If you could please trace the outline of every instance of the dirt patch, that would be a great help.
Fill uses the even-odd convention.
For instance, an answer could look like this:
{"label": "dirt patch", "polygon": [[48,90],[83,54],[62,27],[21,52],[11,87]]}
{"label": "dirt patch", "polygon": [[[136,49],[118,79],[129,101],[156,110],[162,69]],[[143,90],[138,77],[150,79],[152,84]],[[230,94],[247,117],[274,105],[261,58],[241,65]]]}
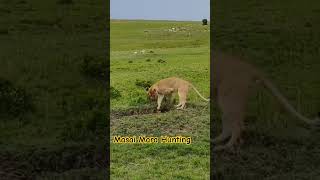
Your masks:
{"label": "dirt patch", "polygon": [[[156,111],[156,107],[144,106],[140,106],[142,107],[135,107],[123,110],[115,110],[110,112],[111,119],[118,119],[125,116],[143,115],[148,114],[159,113]],[[168,112],[169,110],[167,107],[166,109],[162,109],[161,112],[162,113]]]}
{"label": "dirt patch", "polygon": [[[160,112],[157,112],[156,107],[156,105],[145,105],[137,107],[131,107],[126,109],[112,110],[110,113],[110,118],[113,119],[118,119],[122,117],[128,116],[143,115],[149,114],[164,113],[175,110],[176,109],[174,105],[177,102],[173,101],[175,102],[173,103],[164,102],[164,106],[161,107]],[[208,106],[206,105],[202,105],[198,104],[188,103],[186,106],[191,109],[204,108]]]}
{"label": "dirt patch", "polygon": [[111,111],[110,115],[111,119],[118,119],[125,116],[143,115],[148,114],[161,113],[165,113],[169,111],[174,110],[174,104],[170,104],[166,102],[164,102],[164,106],[161,107],[160,112],[157,112],[156,107],[157,106],[153,104],[149,105],[145,105],[137,107],[133,107],[125,109],[113,110]]}
{"label": "dirt patch", "polygon": [[[216,168],[213,169],[212,176],[218,179],[239,179],[240,176],[243,179],[258,179],[262,177],[266,179],[286,179],[288,174],[294,174],[293,179],[307,179],[301,177],[309,177],[309,179],[318,179],[313,177],[318,177],[319,171],[319,155],[318,157],[319,149],[318,138],[313,138],[306,142],[296,139],[283,139],[253,131],[246,131],[244,134],[246,141],[239,147],[234,152],[222,151],[213,157],[213,163]],[[263,168],[256,168],[258,167],[265,167]],[[226,167],[228,172],[226,174]]]}
{"label": "dirt patch", "polygon": [[100,168],[106,168],[105,148],[99,148],[94,145],[80,145],[73,146],[63,147],[53,150],[49,148],[31,148],[27,150],[20,151],[0,152],[0,173],[1,179],[34,179],[38,175],[47,172],[52,172],[61,173],[69,170],[82,168],[87,167],[91,168],[95,167]]}
{"label": "dirt patch", "polygon": [[0,155],[0,175],[2,179],[12,179],[16,180],[23,179],[33,179],[30,177],[28,177],[28,175],[30,171],[30,169],[28,169],[27,164],[22,162],[17,162],[17,159],[13,156],[7,153]]}

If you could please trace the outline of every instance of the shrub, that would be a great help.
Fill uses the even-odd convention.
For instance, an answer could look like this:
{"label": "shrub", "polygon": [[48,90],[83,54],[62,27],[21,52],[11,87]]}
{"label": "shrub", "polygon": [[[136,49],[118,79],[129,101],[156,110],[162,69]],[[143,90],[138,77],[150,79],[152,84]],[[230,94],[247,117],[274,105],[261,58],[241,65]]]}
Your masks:
{"label": "shrub", "polygon": [[208,23],[207,19],[203,19],[202,21],[202,25],[207,25],[207,21]]}
{"label": "shrub", "polygon": [[85,110],[91,110],[96,108],[100,109],[98,108],[104,108],[106,106],[107,102],[104,97],[94,96],[89,95],[84,97],[83,97],[81,101],[81,107],[82,105]]}
{"label": "shrub", "polygon": [[97,137],[103,136],[106,131],[107,123],[107,116],[105,112],[100,110],[95,110],[84,112],[82,113],[80,118],[75,120],[67,121],[67,123],[63,129],[61,135],[60,133],[60,138],[64,141],[72,140],[73,141],[81,141],[86,140],[93,139]]}
{"label": "shrub", "polygon": [[5,35],[9,34],[9,30],[7,29],[0,29],[0,36],[1,34]]}
{"label": "shrub", "polygon": [[111,99],[115,99],[121,97],[121,95],[120,91],[111,86],[110,89],[110,97]]}
{"label": "shrub", "polygon": [[166,63],[166,61],[161,59],[160,59],[156,62],[161,63]]}
{"label": "shrub", "polygon": [[88,120],[86,121],[85,126],[87,130],[95,133],[100,132],[106,132],[107,122],[107,117],[106,113],[101,111],[95,110],[93,111],[92,111]]}
{"label": "shrub", "polygon": [[137,97],[132,99],[131,100],[129,104],[131,106],[143,105],[148,103],[148,100],[147,99],[140,96],[141,97]]}
{"label": "shrub", "polygon": [[141,87],[145,89],[149,88],[150,86],[151,88],[152,82],[150,81],[136,79],[135,84],[136,86]]}
{"label": "shrub", "polygon": [[69,5],[74,4],[74,1],[72,0],[58,0],[57,3],[58,4]]}
{"label": "shrub", "polygon": [[15,87],[12,83],[7,80],[1,79],[0,77],[0,113],[3,114],[16,117],[21,115],[25,113],[26,112],[31,111],[34,109],[31,96],[22,88]]}
{"label": "shrub", "polygon": [[107,61],[104,59],[103,58],[99,59],[95,57],[87,55],[86,54],[83,58],[83,61],[81,65],[81,71],[86,75],[93,78],[100,80],[105,80],[107,79],[108,67]]}

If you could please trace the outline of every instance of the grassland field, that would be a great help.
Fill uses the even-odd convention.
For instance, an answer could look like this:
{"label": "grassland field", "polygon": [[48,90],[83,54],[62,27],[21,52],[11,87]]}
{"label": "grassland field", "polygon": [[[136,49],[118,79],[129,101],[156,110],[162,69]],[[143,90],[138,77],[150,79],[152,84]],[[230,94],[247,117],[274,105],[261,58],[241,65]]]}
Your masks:
{"label": "grassland field", "polygon": [[[62,0],[45,1],[37,0],[26,1],[22,0],[15,0],[11,1],[0,0],[0,78],[1,84],[0,91],[1,107],[0,130],[0,179],[78,179],[87,177],[87,179],[105,179],[105,150],[107,118],[106,113],[106,88],[105,75],[102,82],[96,72],[107,71],[106,60],[108,49],[106,41],[107,37],[106,29],[107,25],[106,9],[108,4],[104,1]],[[10,112],[2,109],[9,108]],[[24,107],[27,112],[22,112]],[[20,108],[15,108],[18,104]]]}
{"label": "grassland field", "polygon": [[[192,82],[205,97],[209,97],[210,88],[209,67],[210,60],[209,39],[209,26],[202,26],[201,22],[157,21],[111,20],[111,57],[110,76],[111,86],[119,94],[111,99],[111,137],[116,136],[174,136],[179,135],[192,137],[191,145],[179,144],[163,144],[159,143],[149,144],[119,144],[111,143],[111,179],[209,179],[209,104],[203,101],[194,91],[190,90],[189,102],[185,110],[180,111],[173,108],[169,111],[158,114],[153,112],[155,105],[147,100],[146,91],[136,82],[146,82],[152,84],[161,79],[173,76],[179,77]],[[116,116],[112,114],[133,110],[138,111],[143,108],[152,110],[136,114]]]}

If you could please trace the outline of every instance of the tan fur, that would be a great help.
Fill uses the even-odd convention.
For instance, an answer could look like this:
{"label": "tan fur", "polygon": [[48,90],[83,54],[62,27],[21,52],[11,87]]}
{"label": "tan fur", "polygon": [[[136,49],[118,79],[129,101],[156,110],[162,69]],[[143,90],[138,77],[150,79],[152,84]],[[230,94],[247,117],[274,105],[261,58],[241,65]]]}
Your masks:
{"label": "tan fur", "polygon": [[153,85],[149,88],[148,93],[149,98],[153,100],[157,99],[158,107],[157,105],[157,109],[159,112],[161,105],[161,103],[165,95],[166,96],[170,96],[174,93],[177,92],[179,97],[179,103],[180,104],[176,105],[177,109],[184,109],[187,99],[187,95],[189,91],[189,87],[192,87],[203,100],[208,101],[210,100],[204,98],[193,85],[189,82],[179,78],[175,77],[171,77],[169,78],[163,79],[159,81]]}
{"label": "tan fur", "polygon": [[241,132],[243,128],[243,122],[246,110],[247,99],[250,94],[250,86],[254,83],[262,83],[264,87],[271,91],[271,92],[290,114],[294,115],[297,118],[309,124],[316,125],[320,124],[319,118],[311,120],[298,113],[291,104],[287,101],[270,81],[259,71],[253,66],[235,57],[218,54],[214,56],[213,62],[214,68],[213,70],[215,90],[217,100],[219,107],[222,112],[222,132],[220,135],[213,139],[213,143],[218,143],[230,138],[228,142],[224,145],[219,145],[215,147],[214,151],[217,151],[233,147],[237,142],[241,142]]}

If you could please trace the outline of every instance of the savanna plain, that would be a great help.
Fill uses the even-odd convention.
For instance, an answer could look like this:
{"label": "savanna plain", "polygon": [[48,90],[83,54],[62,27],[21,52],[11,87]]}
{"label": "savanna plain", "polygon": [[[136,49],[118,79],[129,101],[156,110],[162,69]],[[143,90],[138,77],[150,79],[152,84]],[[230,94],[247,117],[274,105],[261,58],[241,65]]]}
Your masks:
{"label": "savanna plain", "polygon": [[183,110],[177,110],[167,101],[163,105],[162,113],[154,113],[155,103],[148,101],[145,89],[154,83],[161,79],[173,76],[187,80],[193,84],[205,97],[209,97],[210,91],[210,79],[209,75],[210,53],[209,45],[210,37],[209,26],[203,26],[201,20],[193,22],[165,21],[125,20],[111,20],[111,60],[110,64],[111,108],[111,137],[116,136],[174,136],[178,135],[191,137],[193,142],[189,145],[183,144],[163,144],[159,143],[145,144],[116,144],[111,142],[111,179],[209,179],[209,144],[210,121],[209,103],[202,100],[194,91],[190,90],[187,107]]}

